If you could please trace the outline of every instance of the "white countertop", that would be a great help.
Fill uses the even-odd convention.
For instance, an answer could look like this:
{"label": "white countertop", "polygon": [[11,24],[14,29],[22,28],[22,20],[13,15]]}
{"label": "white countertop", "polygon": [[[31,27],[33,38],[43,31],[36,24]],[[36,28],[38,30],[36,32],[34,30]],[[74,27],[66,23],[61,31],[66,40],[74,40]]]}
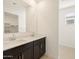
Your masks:
{"label": "white countertop", "polygon": [[34,35],[36,36],[32,36],[19,38],[15,40],[10,40],[12,41],[8,40],[3,42],[3,49],[4,51],[9,49],[14,48],[27,43],[37,40],[41,38],[45,37],[47,36],[41,35]]}

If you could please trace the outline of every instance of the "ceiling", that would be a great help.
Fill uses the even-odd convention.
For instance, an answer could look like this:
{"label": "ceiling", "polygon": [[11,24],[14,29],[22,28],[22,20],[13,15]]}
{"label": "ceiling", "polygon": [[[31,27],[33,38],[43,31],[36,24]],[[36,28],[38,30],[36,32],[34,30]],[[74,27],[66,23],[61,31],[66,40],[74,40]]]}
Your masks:
{"label": "ceiling", "polygon": [[75,0],[60,0],[59,3],[59,8],[61,9],[62,8],[66,8],[72,6],[76,5],[75,4]]}
{"label": "ceiling", "polygon": [[[22,7],[26,6],[24,7],[26,7],[30,5],[31,6],[35,5],[35,4],[40,2],[41,1],[43,0],[4,0],[4,8],[17,8],[15,9]],[[61,8],[59,9],[64,8],[75,5],[75,3],[74,5],[75,0],[59,0],[59,8]]]}
{"label": "ceiling", "polygon": [[6,12],[16,14],[18,15],[20,11],[26,7],[28,7],[28,4],[27,4],[21,0],[3,0],[4,6],[4,12]]}
{"label": "ceiling", "polygon": [[43,0],[33,0],[37,3],[38,3]]}
{"label": "ceiling", "polygon": [[19,8],[26,7],[29,5],[27,4],[21,0],[5,0],[3,1],[4,3],[4,9],[7,8],[15,8],[13,9],[17,8],[15,9]]}
{"label": "ceiling", "polygon": [[12,8],[17,8],[21,7],[26,6],[26,7],[30,5],[34,5],[36,3],[40,2],[42,0],[6,0],[2,1],[4,2],[4,9],[5,7]]}

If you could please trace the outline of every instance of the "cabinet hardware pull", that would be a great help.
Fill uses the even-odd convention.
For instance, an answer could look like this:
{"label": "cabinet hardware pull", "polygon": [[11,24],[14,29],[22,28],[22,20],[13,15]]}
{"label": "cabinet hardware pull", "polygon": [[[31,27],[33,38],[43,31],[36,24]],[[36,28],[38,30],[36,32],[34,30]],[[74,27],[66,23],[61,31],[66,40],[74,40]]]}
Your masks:
{"label": "cabinet hardware pull", "polygon": [[19,55],[19,59],[22,59],[22,57],[23,56]]}
{"label": "cabinet hardware pull", "polygon": [[42,49],[42,45],[41,43],[41,47]]}
{"label": "cabinet hardware pull", "polygon": [[19,56],[19,59],[21,59],[21,56]]}
{"label": "cabinet hardware pull", "polygon": [[22,59],[24,59],[24,55],[22,53]]}

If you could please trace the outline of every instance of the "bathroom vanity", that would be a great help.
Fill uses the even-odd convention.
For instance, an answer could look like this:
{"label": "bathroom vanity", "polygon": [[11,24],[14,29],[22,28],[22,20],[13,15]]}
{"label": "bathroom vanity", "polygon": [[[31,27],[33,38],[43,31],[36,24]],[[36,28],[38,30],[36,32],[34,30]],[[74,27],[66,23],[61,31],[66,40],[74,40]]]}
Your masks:
{"label": "bathroom vanity", "polygon": [[[4,8],[4,32],[3,47],[3,59],[40,59],[40,57],[44,55],[46,50],[46,41],[45,43],[46,39],[46,36],[40,35],[36,35],[40,33],[36,32],[38,31],[38,25],[37,27],[38,23],[38,20],[35,20],[35,17],[34,20],[33,18],[34,22],[32,22],[32,24],[31,23],[31,21],[30,23],[28,16],[29,18],[29,11],[27,11],[31,9],[28,7],[30,7],[29,3],[25,3],[24,1],[19,0],[13,1],[15,0],[4,0],[4,5],[5,3]],[[30,24],[31,24],[33,26],[30,26]],[[31,28],[29,27],[33,27]]]}
{"label": "bathroom vanity", "polygon": [[[40,57],[41,57],[45,54],[46,48],[46,44],[45,40],[46,42],[46,37],[42,37],[40,38],[34,39],[27,42],[26,41],[22,44],[18,45],[14,47],[8,46],[8,48],[4,48],[3,55],[4,56],[3,59],[40,59]],[[19,44],[18,42],[17,44]],[[10,49],[10,47],[11,47],[11,48]]]}

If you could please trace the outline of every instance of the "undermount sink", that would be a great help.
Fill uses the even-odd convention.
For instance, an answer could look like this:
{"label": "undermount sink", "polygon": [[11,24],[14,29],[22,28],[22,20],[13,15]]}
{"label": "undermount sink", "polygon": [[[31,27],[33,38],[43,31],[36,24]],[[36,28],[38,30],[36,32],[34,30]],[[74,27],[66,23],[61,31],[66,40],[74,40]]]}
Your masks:
{"label": "undermount sink", "polygon": [[28,38],[20,38],[10,39],[4,40],[4,43],[8,43],[17,42],[22,42],[26,41],[31,40],[31,37],[26,37]]}
{"label": "undermount sink", "polygon": [[3,42],[9,42],[20,41],[26,41],[23,39],[18,39],[12,40],[8,39],[10,40],[6,40]]}

